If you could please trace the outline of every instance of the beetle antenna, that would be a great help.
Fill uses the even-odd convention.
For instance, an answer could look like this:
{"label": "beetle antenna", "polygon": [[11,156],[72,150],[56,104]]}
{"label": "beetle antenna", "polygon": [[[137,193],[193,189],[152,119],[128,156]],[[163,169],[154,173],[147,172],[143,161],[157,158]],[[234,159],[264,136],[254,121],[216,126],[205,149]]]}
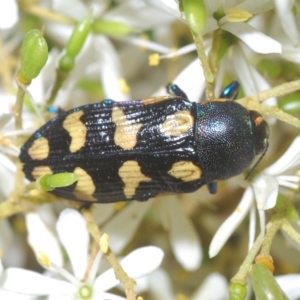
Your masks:
{"label": "beetle antenna", "polygon": [[267,140],[266,146],[262,154],[258,160],[255,164],[251,169],[247,175],[246,176],[244,180],[248,180],[252,175],[254,171],[265,155],[268,149],[269,145],[268,141]]}

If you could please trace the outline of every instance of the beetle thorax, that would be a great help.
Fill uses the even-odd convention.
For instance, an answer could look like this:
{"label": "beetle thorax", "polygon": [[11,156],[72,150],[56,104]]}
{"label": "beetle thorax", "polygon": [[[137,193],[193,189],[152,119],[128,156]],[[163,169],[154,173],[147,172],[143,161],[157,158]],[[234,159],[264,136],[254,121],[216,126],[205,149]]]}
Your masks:
{"label": "beetle thorax", "polygon": [[203,171],[203,175],[208,182],[216,180],[223,180],[241,173],[250,166],[255,157],[255,148],[251,122],[249,115],[249,111],[239,104],[232,101],[221,101],[217,100],[203,103],[198,106],[197,119],[195,131],[196,148],[197,148],[200,163]]}

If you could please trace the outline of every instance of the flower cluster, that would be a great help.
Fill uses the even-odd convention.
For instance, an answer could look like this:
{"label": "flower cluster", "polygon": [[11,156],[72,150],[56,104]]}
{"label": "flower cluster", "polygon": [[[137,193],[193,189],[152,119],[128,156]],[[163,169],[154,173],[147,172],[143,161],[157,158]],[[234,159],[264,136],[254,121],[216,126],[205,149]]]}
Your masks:
{"label": "flower cluster", "polygon": [[[294,200],[299,201],[300,166],[299,97],[300,83],[295,81],[277,90],[270,88],[299,77],[300,18],[297,12],[300,6],[297,1],[265,0],[197,0],[126,0],[118,1],[47,0],[39,2],[9,0],[0,3],[1,52],[0,115],[0,263],[0,299],[126,299],[136,299],[136,294],[147,295],[147,299],[227,299],[229,284],[226,278],[233,276],[240,264],[250,269],[243,257],[254,252],[260,234],[262,241],[256,254],[268,255],[269,246],[263,243],[269,239],[275,224],[285,234],[278,236],[281,251],[274,252],[281,273],[290,267],[292,274],[277,276],[276,280],[290,300],[300,298],[298,256],[300,236],[299,217]],[[122,101],[166,94],[165,85],[171,81],[178,85],[193,103],[205,98],[205,91],[213,86],[212,93],[218,95],[225,83],[236,80],[240,83],[245,106],[259,111],[266,119],[270,127],[269,150],[248,181],[235,178],[219,185],[219,192],[213,197],[204,188],[192,195],[162,195],[144,202],[97,205],[90,210],[97,226],[109,237],[108,252],[104,251],[86,216],[79,210],[70,209],[70,202],[35,205],[48,202],[50,196],[36,189],[27,188],[29,183],[23,178],[18,158],[20,147],[27,137],[54,115],[50,110],[45,114],[46,106],[68,109],[103,99]],[[14,76],[20,88],[19,64],[22,41],[29,29],[40,29],[39,33],[48,43],[48,60],[36,78],[30,78],[23,89],[25,95],[20,115]],[[75,25],[85,19],[89,26],[81,40],[71,43]],[[229,251],[233,239],[240,234],[242,238],[236,241],[236,251]],[[127,277],[136,280],[135,288],[121,281]],[[31,52],[27,65],[32,66],[38,54]],[[280,258],[285,251],[290,251],[289,260]],[[281,249],[284,242],[289,242],[293,247]],[[195,23],[203,32],[194,34]],[[203,20],[197,20],[196,11],[200,11]],[[271,91],[266,97],[261,93],[267,90]],[[257,235],[257,214],[260,228]],[[234,270],[228,270],[229,265],[236,266]],[[213,81],[209,80],[208,74],[213,74]],[[277,122],[276,118],[289,123]],[[249,215],[248,222],[242,222]],[[293,92],[288,98],[284,95]]]}

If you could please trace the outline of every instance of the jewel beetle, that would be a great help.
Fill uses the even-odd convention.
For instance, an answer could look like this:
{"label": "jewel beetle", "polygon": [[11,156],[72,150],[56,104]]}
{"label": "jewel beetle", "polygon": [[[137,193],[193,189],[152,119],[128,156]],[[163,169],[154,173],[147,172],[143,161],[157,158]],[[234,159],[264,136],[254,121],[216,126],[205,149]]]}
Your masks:
{"label": "jewel beetle", "polygon": [[95,104],[84,105],[59,114],[35,132],[21,148],[20,159],[23,164],[23,170],[27,178],[32,181],[46,174],[53,174],[65,172],[72,172],[78,175],[78,181],[68,187],[58,188],[50,192],[60,197],[74,200],[107,203],[128,200],[144,201],[161,193],[187,193],[195,191],[206,184],[212,194],[216,192],[216,182],[242,173],[252,164],[256,156],[262,158],[268,147],[268,125],[258,112],[248,110],[235,101],[239,86],[237,82],[233,82],[222,91],[220,98],[199,103],[190,102],[187,96],[177,85],[169,84],[168,89],[170,95],[123,102],[107,99]]}

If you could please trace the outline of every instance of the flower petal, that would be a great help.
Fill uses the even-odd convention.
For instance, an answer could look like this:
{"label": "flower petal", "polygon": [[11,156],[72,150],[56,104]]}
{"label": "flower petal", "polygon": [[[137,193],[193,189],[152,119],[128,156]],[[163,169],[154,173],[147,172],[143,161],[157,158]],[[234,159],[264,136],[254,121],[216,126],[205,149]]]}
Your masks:
{"label": "flower petal", "polygon": [[76,290],[73,285],[65,281],[58,280],[44,276],[38,273],[31,271],[22,269],[14,268],[9,268],[4,271],[4,278],[1,285],[6,290],[19,293],[35,295],[60,294],[74,294]]}
{"label": "flower petal", "polygon": [[251,249],[253,245],[255,240],[256,226],[256,210],[255,206],[253,206],[250,208],[249,215],[249,235],[248,250],[250,250]]}
{"label": "flower petal", "polygon": [[133,251],[122,260],[121,264],[124,269],[128,271],[128,275],[133,278],[138,278],[146,275],[152,272],[160,266],[162,262],[164,256],[164,252],[160,248],[153,246],[149,246],[140,248]]}
{"label": "flower petal", "polygon": [[185,68],[180,73],[173,81],[173,83],[178,85],[181,89],[187,93],[189,100],[193,102],[198,102],[202,95],[205,87],[205,83],[204,79],[203,70],[200,64],[199,59],[196,59]]}
{"label": "flower petal", "polygon": [[[93,294],[93,299],[96,300],[100,299],[111,300],[126,300],[126,298],[116,295],[110,293],[106,293],[100,292],[99,294],[96,290],[94,296]],[[55,300],[54,298],[53,300]]]}
{"label": "flower petal", "polygon": [[264,170],[264,174],[266,174],[272,176],[278,175],[286,171],[291,168],[297,168],[300,164],[300,136],[297,136],[289,147],[281,157],[274,163],[270,166]]}
{"label": "flower petal", "polygon": [[94,259],[92,266],[88,275],[88,282],[94,282],[95,279],[99,268],[99,266],[103,253],[100,249]]}
{"label": "flower petal", "polygon": [[174,16],[175,17],[180,18],[179,4],[176,1],[172,0],[145,0],[145,2],[152,6],[158,7],[159,11],[163,10],[165,12]]}
{"label": "flower petal", "polygon": [[167,230],[169,230],[169,236],[173,251],[175,256],[177,260],[185,269],[189,271],[193,271],[197,269],[200,265],[203,256],[200,242],[199,237],[194,228],[189,218],[184,214],[183,209],[179,203],[178,199],[174,199],[174,196],[165,196],[160,202],[160,204],[163,222],[167,224]]}
{"label": "flower petal", "polygon": [[88,232],[86,228],[86,222],[80,213],[75,210],[71,209],[66,209],[62,211],[57,222],[56,227],[60,240],[67,252],[74,271],[74,275],[79,279],[83,276],[86,270],[88,259],[89,236]]}
{"label": "flower petal", "polygon": [[15,25],[19,18],[18,14],[18,10],[17,1],[13,0],[9,0],[11,1],[1,1],[0,6],[0,28],[1,30],[8,29]]}
{"label": "flower petal", "polygon": [[33,297],[30,295],[24,295],[16,293],[14,293],[6,291],[0,289],[0,299],[11,300],[33,300]]}
{"label": "flower petal", "polygon": [[[260,14],[266,11],[273,9],[274,5],[274,4],[273,0],[259,0],[261,1],[246,0],[236,5],[236,7],[244,9],[248,11],[253,14]],[[232,3],[229,1],[225,1],[225,3]]]}
{"label": "flower petal", "polygon": [[121,211],[110,221],[102,228],[102,232],[109,234],[109,243],[111,248],[114,253],[119,253],[129,242],[132,238],[135,233],[138,229],[140,224],[143,219],[145,214],[149,208],[152,202],[150,199],[146,202],[132,202]]}
{"label": "flower petal", "polygon": [[225,299],[224,297],[228,292],[228,285],[227,281],[225,277],[217,273],[213,273],[208,276],[205,279],[198,290],[195,293],[191,299],[192,300],[207,300],[212,299],[217,300],[221,300]]}
{"label": "flower petal", "polygon": [[[160,248],[152,246],[140,248],[132,252],[122,260],[121,264],[127,274],[133,279],[138,278],[144,276],[153,271],[160,266],[164,255],[163,251]],[[95,281],[94,286],[97,291],[106,291],[119,284],[119,280],[117,280],[115,275],[112,269],[110,269],[100,275]]]}
{"label": "flower petal", "polygon": [[300,40],[299,39],[299,35],[295,18],[294,17],[292,9],[294,4],[294,0],[283,1],[281,0],[274,0],[275,5],[277,14],[279,17],[281,24],[282,27],[284,31],[289,38],[293,45],[299,45]]}
{"label": "flower petal", "polygon": [[286,294],[289,300],[298,300],[300,296],[300,290],[299,286],[300,278],[300,274],[288,274],[286,275],[276,276],[275,278],[278,283],[282,289]]}
{"label": "flower petal", "polygon": [[81,2],[83,1],[75,0],[66,0],[62,1],[58,0],[52,0],[52,6],[53,10],[70,17],[75,19],[75,20],[79,21],[85,17],[89,13],[86,5]]}
{"label": "flower petal", "polygon": [[152,296],[154,296],[150,298],[156,299],[173,300],[174,298],[174,293],[172,287],[171,281],[167,273],[167,272],[162,269],[159,268],[153,272],[147,277],[149,282],[148,293]]}
{"label": "flower petal", "polygon": [[220,250],[226,242],[230,236],[242,221],[247,213],[251,207],[253,203],[253,198],[254,196],[251,188],[247,188],[238,206],[234,211],[225,221],[218,230],[214,236],[210,245],[209,250],[209,256],[212,257],[216,256]]}
{"label": "flower petal", "polygon": [[[119,5],[109,11],[105,15],[105,19],[117,21],[131,26],[134,28],[139,28],[144,30],[154,28],[160,25],[165,25],[174,21],[177,19],[176,16],[179,16],[179,12],[174,12],[175,15],[173,15],[173,10],[162,10],[161,7],[158,10],[156,7],[150,6],[144,1],[122,1]],[[152,17],[155,16],[155,18]]]}
{"label": "flower petal", "polygon": [[299,64],[300,62],[300,49],[299,45],[298,47],[292,45],[286,44],[283,45],[283,49],[282,58]]}
{"label": "flower petal", "polygon": [[277,41],[267,36],[253,27],[246,23],[240,23],[236,24],[228,22],[221,26],[223,30],[228,31],[239,38],[255,52],[264,54],[271,53],[282,53],[282,49],[281,44]]}
{"label": "flower petal", "polygon": [[4,155],[0,152],[0,179],[1,177],[0,184],[0,195],[5,198],[7,198],[10,192],[13,190],[15,178],[14,180],[14,174],[16,170],[16,165],[9,159]]}
{"label": "flower petal", "polygon": [[48,227],[41,218],[39,214],[35,212],[27,213],[25,217],[28,235],[27,239],[29,244],[32,248],[38,258],[39,253],[41,252],[50,258],[50,260],[58,265],[62,265],[63,260],[61,250],[57,240],[54,234]]}
{"label": "flower petal", "polygon": [[[203,30],[202,35],[204,35],[210,32],[212,32],[218,29],[219,27],[217,20],[212,17],[208,17],[207,20],[205,27]],[[215,1],[211,1],[209,2],[213,2]]]}
{"label": "flower petal", "polygon": [[261,175],[256,178],[252,184],[254,189],[254,193],[257,205],[258,210],[266,210],[274,207],[275,206],[279,190],[279,188],[278,181],[274,177],[263,175]]}
{"label": "flower petal", "polygon": [[0,118],[0,130],[13,118],[13,114],[11,113],[1,113]]}
{"label": "flower petal", "polygon": [[[263,90],[269,89],[272,87],[270,85],[261,75],[248,61],[242,47],[239,45],[233,46],[233,56],[231,61],[238,76],[240,82],[241,82],[246,95],[252,95],[257,93]],[[272,105],[276,105],[277,104],[273,102]]]}
{"label": "flower petal", "polygon": [[119,101],[125,100],[129,100],[129,94],[122,91],[120,84],[120,79],[123,78],[122,74],[121,65],[118,53],[109,39],[102,35],[97,35],[99,36],[94,37],[94,42],[96,54],[101,65],[99,72],[100,77],[106,97],[111,99],[115,99]]}

